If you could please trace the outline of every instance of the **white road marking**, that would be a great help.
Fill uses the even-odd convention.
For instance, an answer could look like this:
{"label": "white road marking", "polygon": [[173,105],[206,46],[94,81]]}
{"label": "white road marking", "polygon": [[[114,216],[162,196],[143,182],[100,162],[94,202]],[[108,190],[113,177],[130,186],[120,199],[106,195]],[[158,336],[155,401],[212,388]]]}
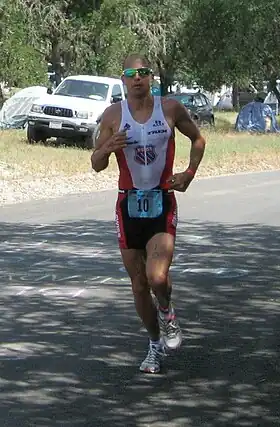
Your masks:
{"label": "white road marking", "polygon": [[102,277],[100,276],[94,276],[93,278],[87,279],[83,281],[84,285],[89,285],[89,286],[94,283],[97,282],[99,282],[99,279]]}
{"label": "white road marking", "polygon": [[82,280],[82,279],[81,275],[75,275],[71,276],[67,276],[62,278],[57,279],[58,282],[66,280],[77,279],[78,279],[78,278]]}
{"label": "white road marking", "polygon": [[21,291],[16,293],[17,297],[19,295],[23,295],[25,293],[29,290],[33,289],[33,287],[25,287],[25,288],[21,290]]}
{"label": "white road marking", "polygon": [[123,282],[127,283],[128,284],[132,283],[131,282],[129,278],[130,277],[127,277],[119,279]]}
{"label": "white road marking", "polygon": [[47,259],[42,261],[37,262],[31,265],[34,266],[45,265],[49,263],[52,259],[50,258]]}
{"label": "white road marking", "polygon": [[99,282],[101,283],[105,283],[111,280],[113,278],[110,277],[108,277]]}
{"label": "white road marking", "polygon": [[52,277],[52,275],[49,274],[42,276],[34,280],[37,282],[41,281],[49,277]]}
{"label": "white road marking", "polygon": [[192,267],[190,267],[180,272],[180,274],[186,273],[203,274],[208,273],[213,274],[217,276],[219,276],[223,278],[233,278],[243,276],[249,274],[249,271],[244,269],[232,268],[202,268],[196,267],[198,268]]}
{"label": "white road marking", "polygon": [[92,255],[92,258],[96,257],[100,254],[104,252],[103,248],[102,250],[100,250],[96,252]]}
{"label": "white road marking", "polygon": [[81,295],[85,290],[86,289],[82,289],[77,292],[73,294],[72,293],[72,297],[77,297]]}
{"label": "white road marking", "polygon": [[177,260],[183,256],[183,253],[180,253],[176,255],[175,256],[173,259],[173,263],[176,262],[177,262]]}

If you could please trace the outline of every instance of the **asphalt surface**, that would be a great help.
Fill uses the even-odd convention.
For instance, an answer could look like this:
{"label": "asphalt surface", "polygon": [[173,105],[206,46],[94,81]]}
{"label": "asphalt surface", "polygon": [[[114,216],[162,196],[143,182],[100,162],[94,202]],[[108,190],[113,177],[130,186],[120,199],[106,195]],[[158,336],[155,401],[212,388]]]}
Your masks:
{"label": "asphalt surface", "polygon": [[142,375],[137,369],[147,350],[147,337],[135,313],[128,280],[123,270],[117,246],[114,223],[114,206],[117,192],[103,192],[0,207],[1,240],[0,245],[1,319],[0,340],[0,425],[4,427],[145,427],[242,427],[272,427],[280,425],[280,329],[279,325],[280,301],[280,171],[194,181],[188,192],[178,196],[180,222],[174,263],[172,268],[176,309],[185,337],[181,351],[166,358],[163,373],[157,376]]}

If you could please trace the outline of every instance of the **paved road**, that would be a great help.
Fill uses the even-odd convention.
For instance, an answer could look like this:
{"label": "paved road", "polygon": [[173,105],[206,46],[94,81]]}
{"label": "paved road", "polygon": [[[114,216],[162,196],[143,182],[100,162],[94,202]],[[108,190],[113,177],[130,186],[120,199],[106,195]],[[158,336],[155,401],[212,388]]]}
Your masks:
{"label": "paved road", "polygon": [[195,181],[187,194],[178,195],[180,218],[176,255],[173,268],[174,298],[185,336],[184,346],[179,353],[167,357],[163,376],[143,376],[138,371],[138,365],[146,351],[146,336],[134,312],[128,281],[123,270],[117,249],[113,219],[115,192],[72,196],[52,200],[26,203],[0,208],[1,237],[0,250],[1,307],[0,358],[1,374],[0,425],[4,427],[149,427],[242,427],[279,427],[280,413],[279,407],[280,377],[279,354],[280,215],[279,199],[280,171]]}

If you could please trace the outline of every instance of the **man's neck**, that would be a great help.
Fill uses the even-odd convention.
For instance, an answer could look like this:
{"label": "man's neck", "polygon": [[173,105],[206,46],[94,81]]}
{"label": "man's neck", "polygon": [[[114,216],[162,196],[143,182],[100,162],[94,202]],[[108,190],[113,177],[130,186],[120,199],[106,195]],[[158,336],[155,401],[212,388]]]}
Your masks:
{"label": "man's neck", "polygon": [[147,96],[139,98],[129,96],[128,94],[127,99],[127,101],[131,109],[133,109],[133,111],[136,111],[145,109],[149,108],[154,105],[152,104],[154,103],[153,96],[150,94],[147,95]]}

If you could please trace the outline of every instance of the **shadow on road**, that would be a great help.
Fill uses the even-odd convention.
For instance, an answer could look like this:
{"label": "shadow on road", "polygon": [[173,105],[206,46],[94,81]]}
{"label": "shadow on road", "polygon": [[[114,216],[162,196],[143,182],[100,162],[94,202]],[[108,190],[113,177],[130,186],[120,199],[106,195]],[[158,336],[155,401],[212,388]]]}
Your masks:
{"label": "shadow on road", "polygon": [[1,363],[1,425],[8,427],[67,427],[132,426],[235,427],[239,426],[264,427],[279,426],[280,372],[279,367],[279,275],[280,229],[253,224],[236,226],[214,223],[200,223],[180,224],[173,270],[174,299],[185,337],[184,345],[180,353],[166,357],[164,375],[143,377],[138,371],[138,366],[146,351],[147,338],[135,313],[128,281],[122,269],[116,241],[114,225],[110,222],[98,222],[93,220],[49,225],[1,224],[1,323],[0,359]]}

